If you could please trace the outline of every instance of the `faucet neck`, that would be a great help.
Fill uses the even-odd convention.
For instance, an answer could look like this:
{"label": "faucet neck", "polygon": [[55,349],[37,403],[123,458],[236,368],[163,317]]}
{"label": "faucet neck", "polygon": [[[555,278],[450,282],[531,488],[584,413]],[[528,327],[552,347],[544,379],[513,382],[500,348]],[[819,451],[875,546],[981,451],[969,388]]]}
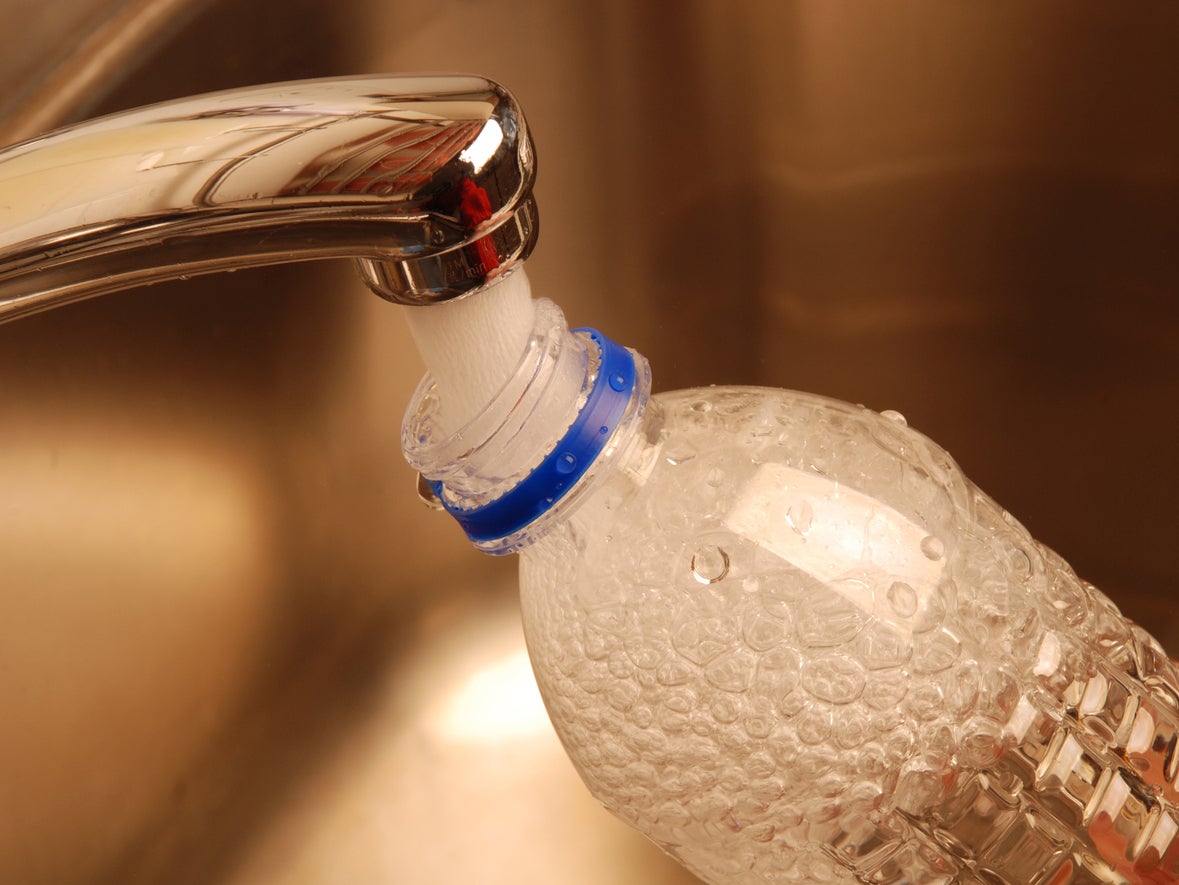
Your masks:
{"label": "faucet neck", "polygon": [[201,273],[309,259],[344,257],[358,259],[362,276],[381,297],[404,304],[435,303],[478,290],[527,257],[536,239],[535,158],[520,107],[503,87],[478,77],[362,77],[306,81],[241,89],[160,104],[90,121],[0,151],[0,321],[132,286]]}

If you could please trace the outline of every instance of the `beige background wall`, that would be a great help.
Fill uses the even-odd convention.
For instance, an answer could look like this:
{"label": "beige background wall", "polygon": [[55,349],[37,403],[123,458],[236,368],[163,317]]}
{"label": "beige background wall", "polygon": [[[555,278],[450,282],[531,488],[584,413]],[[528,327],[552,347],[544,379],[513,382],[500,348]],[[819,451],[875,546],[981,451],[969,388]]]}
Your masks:
{"label": "beige background wall", "polygon": [[[523,101],[539,147],[542,238],[530,268],[534,289],[649,356],[659,390],[713,382],[783,385],[897,410],[957,456],[969,475],[1174,649],[1179,647],[1174,561],[1179,437],[1179,215],[1179,13],[1165,3],[560,2],[225,0],[195,4],[158,44],[96,79],[87,103],[96,111],[266,80],[372,71],[468,70],[503,80]],[[113,296],[0,328],[0,882],[125,882],[674,883],[686,878],[585,796],[538,713],[520,662],[510,564],[469,553],[451,526],[419,509],[397,450],[397,422],[420,369],[397,311],[365,293],[346,266],[240,273]],[[14,98],[1,122],[18,120],[20,98],[117,9],[113,4],[2,2],[0,14],[12,34],[0,71]],[[518,708],[515,732],[460,706],[480,673]],[[454,703],[483,736],[454,733]]]}

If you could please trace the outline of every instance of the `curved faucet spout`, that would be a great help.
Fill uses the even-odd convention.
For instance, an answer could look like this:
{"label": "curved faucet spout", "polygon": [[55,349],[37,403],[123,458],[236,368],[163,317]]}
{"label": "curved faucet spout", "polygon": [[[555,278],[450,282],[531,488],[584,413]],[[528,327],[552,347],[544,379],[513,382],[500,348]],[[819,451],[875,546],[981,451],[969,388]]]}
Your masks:
{"label": "curved faucet spout", "polygon": [[327,257],[354,257],[366,282],[383,297],[402,304],[433,303],[473,292],[528,256],[535,241],[538,223],[532,193],[536,162],[524,119],[516,101],[501,86],[475,76],[335,78],[253,87],[165,103],[93,120],[0,151],[0,322],[126,287],[207,272]]}

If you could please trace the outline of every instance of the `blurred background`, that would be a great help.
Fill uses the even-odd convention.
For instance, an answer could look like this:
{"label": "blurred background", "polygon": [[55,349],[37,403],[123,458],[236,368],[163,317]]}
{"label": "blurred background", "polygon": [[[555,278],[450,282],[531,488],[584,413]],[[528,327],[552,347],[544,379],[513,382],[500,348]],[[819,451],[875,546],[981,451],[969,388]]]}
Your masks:
{"label": "blurred background", "polygon": [[[54,0],[0,0],[0,19],[13,37],[1,61],[0,134],[7,143],[86,116],[205,91],[285,79],[369,72],[466,71],[500,79],[522,100],[539,150],[542,239],[529,267],[534,293],[558,300],[574,324],[593,324],[650,358],[657,391],[717,382],[799,388],[899,412],[951,451],[974,480],[1176,652],[1179,648],[1179,591],[1173,569],[1179,493],[1179,8],[1163,2],[753,2],[389,0]],[[471,883],[656,885],[694,881],[598,807],[584,791],[548,727],[524,659],[514,597],[514,562],[474,554],[447,520],[419,505],[398,448],[399,418],[422,371],[398,310],[368,294],[345,263],[235,273],[127,292],[0,326],[0,881],[22,883]]]}

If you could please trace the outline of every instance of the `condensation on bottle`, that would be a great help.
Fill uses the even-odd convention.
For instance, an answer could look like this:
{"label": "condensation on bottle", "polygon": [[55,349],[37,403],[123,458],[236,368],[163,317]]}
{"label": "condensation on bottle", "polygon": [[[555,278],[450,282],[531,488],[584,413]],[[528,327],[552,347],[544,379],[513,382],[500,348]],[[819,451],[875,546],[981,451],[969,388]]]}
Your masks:
{"label": "condensation on bottle", "polygon": [[754,388],[709,388],[653,398],[628,449],[578,507],[520,555],[524,632],[549,714],[582,779],[607,809],[645,834],[709,883],[1008,883],[1158,883],[1179,879],[1179,678],[1159,644],[968,480],[945,452],[897,417],[805,394]]}

